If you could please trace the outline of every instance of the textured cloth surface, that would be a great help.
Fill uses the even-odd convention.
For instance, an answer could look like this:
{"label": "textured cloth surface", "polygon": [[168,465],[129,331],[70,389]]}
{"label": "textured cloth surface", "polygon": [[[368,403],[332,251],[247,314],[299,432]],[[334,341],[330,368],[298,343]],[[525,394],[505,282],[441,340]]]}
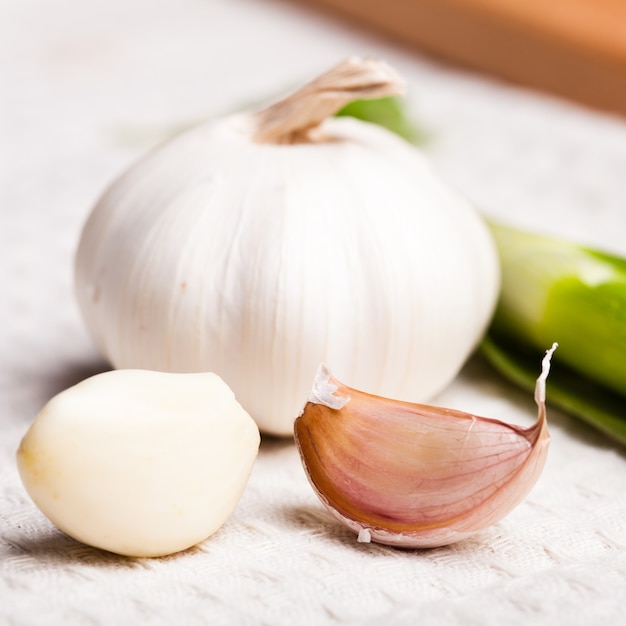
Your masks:
{"label": "textured cloth surface", "polygon": [[[0,0],[0,437],[0,624],[15,626],[106,624],[186,625],[433,624],[625,624],[626,558],[626,460],[624,450],[570,417],[550,409],[552,444],[546,470],[527,499],[501,523],[458,545],[427,551],[405,551],[359,543],[326,513],[308,485],[292,440],[265,440],[245,494],[232,517],[215,536],[185,553],[161,559],[129,559],[85,547],[61,533],[35,508],[22,487],[15,465],[15,449],[36,413],[51,396],[79,380],[107,368],[85,332],[72,292],[72,260],[82,224],[102,188],[130,162],[175,128],[283,90],[352,54],[382,56],[409,80],[409,101],[431,138],[425,148],[442,175],[489,214],[528,227],[567,236],[626,254],[626,122],[442,65],[322,15],[288,3],[245,0],[55,0]],[[531,424],[536,410],[531,397],[503,381],[477,356],[435,402],[516,423]]]}

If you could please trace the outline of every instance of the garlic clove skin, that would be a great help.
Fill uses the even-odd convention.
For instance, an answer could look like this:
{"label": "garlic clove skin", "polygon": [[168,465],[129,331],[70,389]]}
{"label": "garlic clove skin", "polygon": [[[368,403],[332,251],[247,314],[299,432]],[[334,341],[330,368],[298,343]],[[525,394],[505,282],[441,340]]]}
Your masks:
{"label": "garlic clove skin", "polygon": [[357,534],[360,542],[372,541],[397,547],[430,548],[454,543],[499,521],[521,502],[536,482],[545,464],[549,443],[545,407],[545,383],[552,351],[548,351],[537,387],[538,419],[532,427],[524,428],[450,409],[400,402],[364,393],[343,385],[321,366],[310,398],[294,426],[296,441],[309,481],[325,506],[340,522]]}
{"label": "garlic clove skin", "polygon": [[220,528],[233,511],[242,494],[258,452],[260,437],[256,424],[237,402],[231,390],[219,377],[212,373],[174,374],[135,370],[118,370],[94,376],[58,394],[45,405],[23,438],[17,454],[18,469],[25,488],[37,506],[59,529],[83,543],[126,556],[143,557],[161,556],[187,549],[208,537]]}

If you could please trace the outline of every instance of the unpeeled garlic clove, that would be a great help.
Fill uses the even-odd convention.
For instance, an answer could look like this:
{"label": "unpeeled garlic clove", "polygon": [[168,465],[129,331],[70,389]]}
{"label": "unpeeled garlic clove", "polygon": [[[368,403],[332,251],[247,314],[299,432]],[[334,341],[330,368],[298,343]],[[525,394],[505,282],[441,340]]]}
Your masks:
{"label": "unpeeled garlic clove", "polygon": [[25,488],[37,506],[59,528],[83,543],[127,556],[161,556],[189,548],[215,532],[229,517],[241,497],[259,448],[260,436],[256,424],[238,403],[229,387],[216,375],[211,373],[175,374],[138,370],[117,370],[94,376],[62,392],[50,400],[38,415],[21,442],[17,455],[18,467]]}
{"label": "unpeeled garlic clove", "polygon": [[338,520],[357,534],[359,542],[373,541],[398,547],[425,548],[445,545],[458,541],[499,521],[521,502],[536,482],[545,464],[549,441],[545,405],[545,382],[555,344],[546,354],[536,388],[535,398],[539,409],[536,424],[525,428],[455,410],[396,401],[372,395],[347,387],[333,377],[324,366],[320,367],[309,401],[295,423],[295,438],[308,479],[323,503]]}

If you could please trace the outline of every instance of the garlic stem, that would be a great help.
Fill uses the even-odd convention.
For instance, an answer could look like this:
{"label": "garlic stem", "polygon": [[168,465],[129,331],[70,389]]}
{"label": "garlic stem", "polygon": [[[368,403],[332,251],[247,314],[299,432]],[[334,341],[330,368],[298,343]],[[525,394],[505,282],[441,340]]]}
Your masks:
{"label": "garlic stem", "polygon": [[311,133],[326,119],[332,116],[345,105],[356,100],[380,98],[404,93],[404,83],[400,76],[384,62],[370,58],[352,57],[332,68],[290,95],[255,113],[257,127],[254,139],[259,143],[289,144],[305,141],[319,141],[321,137]]}

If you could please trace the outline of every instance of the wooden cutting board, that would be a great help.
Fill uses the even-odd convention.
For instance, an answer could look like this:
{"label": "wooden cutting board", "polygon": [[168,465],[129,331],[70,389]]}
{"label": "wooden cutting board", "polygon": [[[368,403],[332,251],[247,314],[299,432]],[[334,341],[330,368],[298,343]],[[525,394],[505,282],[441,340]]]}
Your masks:
{"label": "wooden cutting board", "polygon": [[424,51],[464,66],[492,73],[502,78],[578,101],[583,104],[626,115],[626,0],[298,0],[306,3],[322,5],[402,42],[417,46]]}

